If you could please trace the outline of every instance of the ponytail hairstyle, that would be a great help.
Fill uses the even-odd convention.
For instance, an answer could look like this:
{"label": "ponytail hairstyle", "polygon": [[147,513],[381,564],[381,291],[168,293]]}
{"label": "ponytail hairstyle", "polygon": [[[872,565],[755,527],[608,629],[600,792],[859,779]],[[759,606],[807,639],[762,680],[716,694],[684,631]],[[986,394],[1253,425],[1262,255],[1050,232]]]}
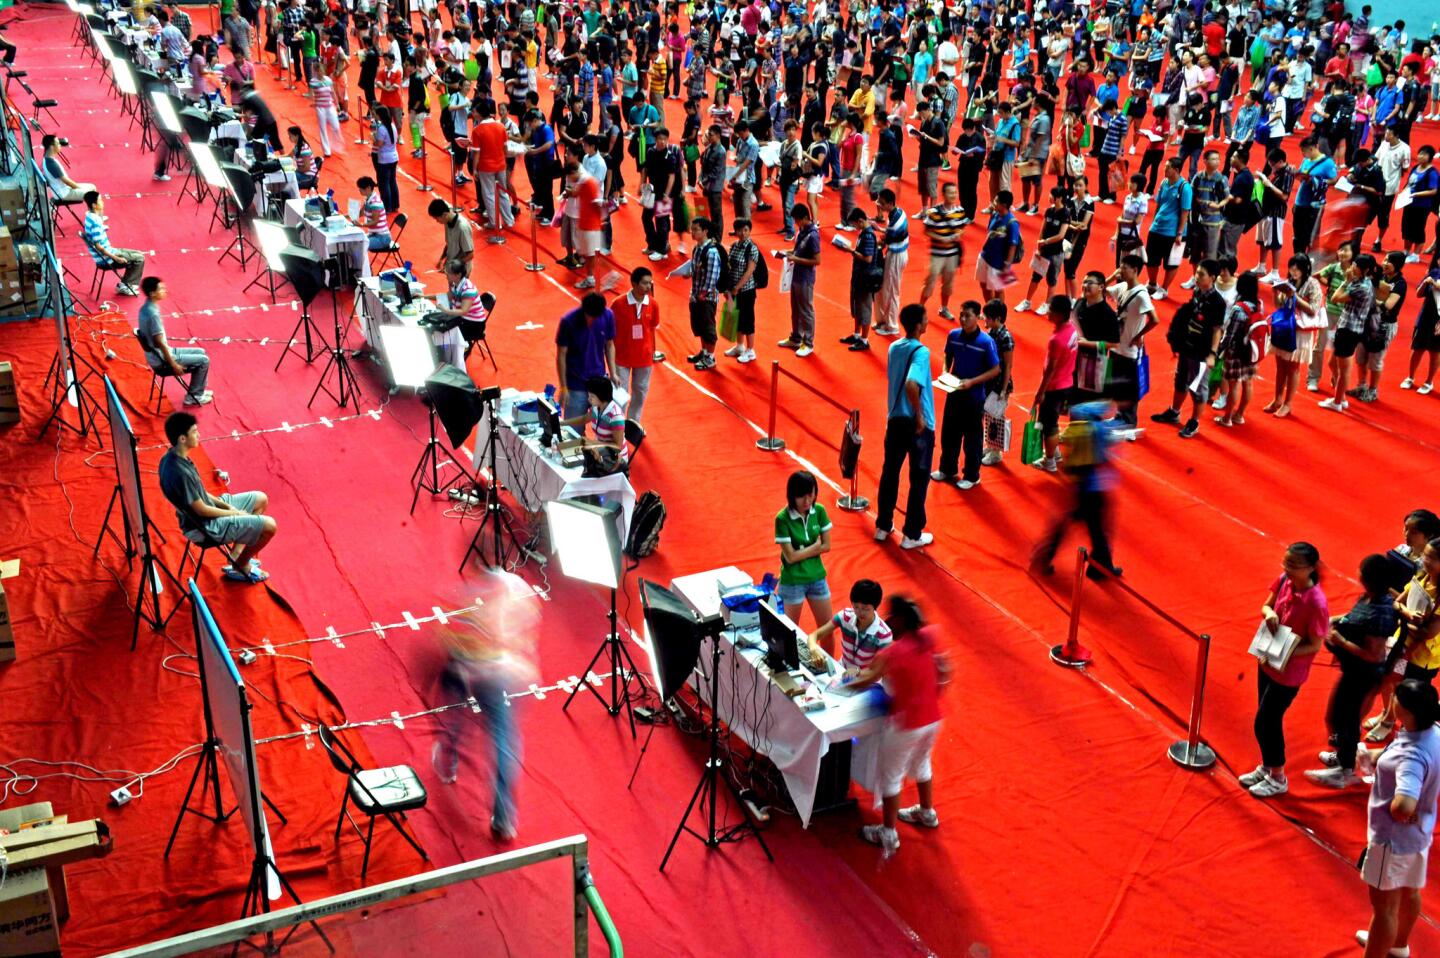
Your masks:
{"label": "ponytail hairstyle", "polygon": [[1440,718],[1440,695],[1432,684],[1416,679],[1406,679],[1397,686],[1394,694],[1396,699],[1403,708],[1413,716],[1414,722],[1410,730],[1418,732],[1431,728]]}
{"label": "ponytail hairstyle", "polygon": [[916,634],[924,624],[924,618],[917,604],[904,595],[891,595],[885,620],[897,637]]}
{"label": "ponytail hairstyle", "polygon": [[1318,585],[1320,580],[1319,568],[1320,554],[1317,548],[1308,542],[1301,541],[1291,544],[1287,550],[1287,554],[1292,554],[1312,568],[1311,577],[1311,586]]}

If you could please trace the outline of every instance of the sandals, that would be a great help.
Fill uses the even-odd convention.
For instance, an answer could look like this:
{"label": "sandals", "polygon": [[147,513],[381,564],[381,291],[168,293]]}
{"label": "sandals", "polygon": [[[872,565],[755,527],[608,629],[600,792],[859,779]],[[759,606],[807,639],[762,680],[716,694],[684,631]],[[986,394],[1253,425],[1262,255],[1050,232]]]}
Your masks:
{"label": "sandals", "polygon": [[1364,741],[1370,743],[1379,743],[1385,741],[1390,735],[1395,727],[1393,721],[1381,721],[1375,725],[1365,737]]}
{"label": "sandals", "polygon": [[252,563],[248,571],[242,571],[232,566],[227,566],[222,569],[224,578],[233,581],[255,584],[266,581],[269,577],[268,573]]}

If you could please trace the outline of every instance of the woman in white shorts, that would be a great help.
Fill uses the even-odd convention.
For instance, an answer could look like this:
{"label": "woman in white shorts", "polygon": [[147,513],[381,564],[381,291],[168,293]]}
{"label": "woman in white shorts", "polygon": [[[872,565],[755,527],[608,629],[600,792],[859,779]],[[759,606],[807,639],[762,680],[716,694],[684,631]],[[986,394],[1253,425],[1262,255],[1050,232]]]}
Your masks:
{"label": "woman in white shorts", "polygon": [[1368,842],[1359,867],[1368,889],[1373,913],[1369,929],[1356,932],[1356,939],[1366,947],[1365,958],[1409,956],[1408,938],[1421,909],[1421,888],[1425,886],[1428,855],[1436,819],[1436,803],[1440,793],[1440,730],[1434,726],[1440,715],[1440,699],[1433,685],[1419,679],[1406,679],[1397,686],[1394,696],[1395,715],[1400,729],[1390,744],[1378,754],[1374,781],[1368,805]]}
{"label": "woman in white shorts", "polygon": [[[888,719],[880,734],[875,787],[876,802],[883,807],[883,823],[863,826],[861,837],[881,847],[887,857],[898,849],[900,842],[896,826],[898,820],[924,828],[938,828],[939,820],[933,805],[931,754],[941,725],[940,693],[949,676],[944,656],[936,647],[931,628],[925,628],[917,605],[901,596],[891,596],[886,617],[895,640],[880,651],[851,687],[862,688],[882,681],[890,702]],[[920,804],[901,809],[899,800],[906,778],[916,780]]]}

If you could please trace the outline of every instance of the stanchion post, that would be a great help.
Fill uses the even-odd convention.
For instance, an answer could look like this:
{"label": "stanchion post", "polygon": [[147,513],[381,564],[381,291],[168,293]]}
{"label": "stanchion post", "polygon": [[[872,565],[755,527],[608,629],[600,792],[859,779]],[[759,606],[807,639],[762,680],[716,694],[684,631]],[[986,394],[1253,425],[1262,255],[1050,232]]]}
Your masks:
{"label": "stanchion post", "polygon": [[538,255],[538,220],[536,214],[538,206],[533,202],[527,205],[530,212],[532,256],[531,261],[525,264],[525,269],[533,273],[545,270],[545,265],[540,263]]}
{"label": "stanchion post", "polygon": [[[869,500],[859,494],[858,489],[859,467],[857,459],[851,475],[849,493],[837,500],[837,507],[845,511],[862,512],[869,507]],[[859,436],[860,413],[858,409],[852,411],[851,416],[855,434]]]}
{"label": "stanchion post", "polygon": [[356,107],[352,115],[357,119],[358,135],[354,142],[357,145],[366,145],[368,141],[366,137],[368,117],[362,107],[364,104],[360,96],[356,96]]}
{"label": "stanchion post", "polygon": [[1083,546],[1078,548],[1067,639],[1064,644],[1051,647],[1050,659],[1058,665],[1070,668],[1083,668],[1093,660],[1092,653],[1078,642],[1078,635],[1084,586],[1089,558],[1088,552]]}
{"label": "stanchion post", "polygon": [[780,364],[778,360],[773,360],[770,393],[769,416],[767,436],[756,441],[757,448],[765,451],[776,452],[785,449],[785,441],[775,435],[776,427]]}
{"label": "stanchion post", "polygon": [[417,187],[418,191],[425,192],[432,192],[433,188],[428,181],[428,155],[429,151],[425,148],[427,144],[423,136],[421,137],[420,157],[422,164],[422,171],[421,184]]}
{"label": "stanchion post", "polygon": [[[489,208],[490,212],[492,232],[487,236],[487,242],[493,245],[502,245],[506,243],[504,233],[503,216],[500,204],[503,187],[501,177],[497,176],[493,182]],[[479,186],[477,182],[477,202],[484,208],[484,199],[479,192]]]}
{"label": "stanchion post", "polygon": [[1172,742],[1167,751],[1168,756],[1179,766],[1193,770],[1202,770],[1213,766],[1217,759],[1215,751],[1200,740],[1200,734],[1208,666],[1208,657],[1211,639],[1209,634],[1201,633],[1197,643],[1196,684],[1193,693],[1187,740]]}

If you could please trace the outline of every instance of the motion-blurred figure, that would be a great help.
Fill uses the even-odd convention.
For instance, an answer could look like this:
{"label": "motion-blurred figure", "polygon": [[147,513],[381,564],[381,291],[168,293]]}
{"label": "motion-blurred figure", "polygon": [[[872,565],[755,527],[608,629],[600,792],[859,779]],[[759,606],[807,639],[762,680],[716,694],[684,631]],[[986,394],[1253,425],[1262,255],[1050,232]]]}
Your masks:
{"label": "motion-blurred figure", "polygon": [[518,828],[514,793],[520,769],[521,736],[513,705],[507,700],[507,691],[526,687],[535,680],[534,648],[539,604],[532,589],[516,574],[500,572],[491,574],[481,586],[479,609],[453,619],[442,637],[449,655],[440,681],[443,693],[449,701],[460,702],[473,697],[481,709],[478,717],[469,708],[455,708],[442,713],[443,730],[431,753],[435,772],[443,783],[453,783],[457,778],[461,755],[460,747],[468,726],[478,718],[490,735],[494,758],[494,800],[490,831],[499,840],[512,840]]}
{"label": "motion-blurred figure", "polygon": [[[1071,422],[1061,434],[1061,442],[1065,449],[1064,472],[1072,478],[1075,496],[1072,506],[1056,520],[1035,551],[1031,561],[1031,572],[1048,575],[1053,572],[1052,561],[1067,528],[1072,521],[1084,522],[1091,536],[1090,562],[1116,576],[1121,575],[1121,569],[1114,564],[1109,545],[1108,493],[1116,479],[1110,451],[1118,430],[1126,428],[1126,424],[1115,417],[1115,405],[1107,400],[1078,404],[1070,410]],[[1091,578],[1102,578],[1104,574],[1095,569],[1086,569]]]}

